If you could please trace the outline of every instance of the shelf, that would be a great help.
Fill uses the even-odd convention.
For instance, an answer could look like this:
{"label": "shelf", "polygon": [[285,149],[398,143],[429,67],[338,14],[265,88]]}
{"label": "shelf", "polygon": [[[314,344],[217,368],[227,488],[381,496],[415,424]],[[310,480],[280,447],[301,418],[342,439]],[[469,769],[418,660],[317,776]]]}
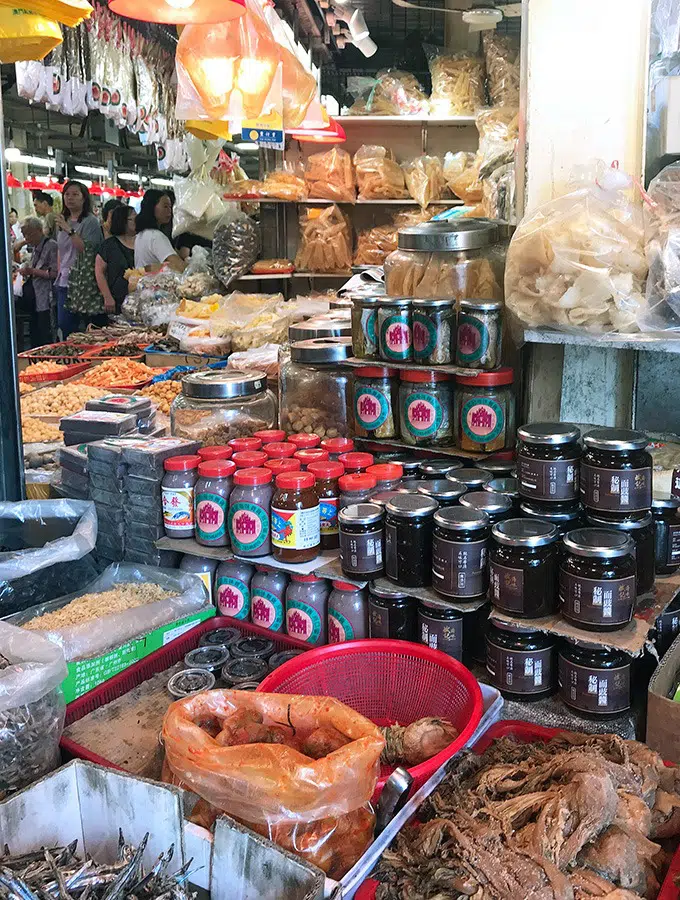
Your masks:
{"label": "shelf", "polygon": [[615,349],[662,352],[676,354],[680,354],[680,334],[676,338],[645,334],[590,334],[562,332],[549,329],[524,329],[523,334],[524,343],[563,345],[572,345],[594,347],[607,347]]}
{"label": "shelf", "polygon": [[384,116],[376,115],[345,115],[332,117],[343,126],[351,125],[361,122],[367,124],[421,125],[438,126],[459,126],[474,125],[476,121],[475,115],[465,116],[447,116],[439,117],[435,116],[403,115],[388,115]]}
{"label": "shelf", "polygon": [[292,278],[339,278],[347,280],[352,276],[352,272],[342,273],[322,273],[298,271],[292,274]]}
{"label": "shelf", "polygon": [[469,369],[452,365],[423,365],[408,361],[404,362],[390,361],[379,359],[372,360],[350,357],[342,363],[354,367],[374,367],[376,366],[408,371],[432,371],[469,377],[475,377],[479,375],[481,370]]}
{"label": "shelf", "polygon": [[[300,201],[261,197],[257,198],[248,198],[224,197],[226,201],[240,202],[278,204],[309,205],[325,205],[358,206],[366,205],[385,206],[389,205],[404,206],[419,206],[418,201],[411,198],[399,199],[369,200],[357,199],[353,201],[339,201],[327,199],[316,199],[312,198]],[[464,205],[464,201],[457,198],[434,200],[428,205],[434,206],[451,207]]]}
{"label": "shelf", "polygon": [[358,442],[367,443],[379,446],[380,448],[404,450],[409,451],[413,453],[417,452],[435,455],[453,456],[461,459],[480,460],[484,459],[495,454],[476,453],[465,451],[455,447],[438,447],[422,445],[413,445],[401,441],[389,439],[380,439],[368,437],[365,438],[354,435],[353,440]]}
{"label": "shelf", "polygon": [[247,274],[235,279],[235,281],[254,280],[288,280],[292,279],[294,273],[287,272],[278,274],[274,273],[262,274]]}

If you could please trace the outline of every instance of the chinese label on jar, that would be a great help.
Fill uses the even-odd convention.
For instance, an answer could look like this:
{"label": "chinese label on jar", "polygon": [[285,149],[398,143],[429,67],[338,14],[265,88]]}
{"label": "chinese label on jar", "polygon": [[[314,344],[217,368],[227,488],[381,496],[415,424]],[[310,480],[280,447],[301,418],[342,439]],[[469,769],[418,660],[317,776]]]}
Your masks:
{"label": "chinese label on jar", "polygon": [[489,344],[489,331],[483,321],[478,318],[462,312],[459,317],[457,340],[458,359],[464,363],[474,362],[480,360],[488,350]]}
{"label": "chinese label on jar", "polygon": [[237,552],[245,553],[261,547],[266,541],[269,533],[269,519],[266,513],[261,507],[249,502],[236,502],[229,508],[229,532],[232,548]]}
{"label": "chinese label on jar", "polygon": [[436,536],[433,540],[432,571],[432,582],[435,589],[445,595],[455,597],[475,597],[485,594],[487,586],[487,541],[463,542],[448,541]]}
{"label": "chinese label on jar", "polygon": [[162,500],[164,527],[168,532],[183,531],[194,526],[194,488],[182,488],[178,489],[162,488]]}
{"label": "chinese label on jar", "polygon": [[201,493],[196,496],[196,524],[197,536],[202,540],[209,542],[215,542],[224,537],[226,530],[226,523],[227,501],[222,496],[211,493]]}
{"label": "chinese label on jar", "polygon": [[247,585],[237,579],[229,577],[219,577],[216,584],[216,596],[217,604],[220,615],[243,620],[248,619],[250,612],[250,593]]}
{"label": "chinese label on jar", "polygon": [[500,609],[510,612],[524,612],[524,573],[522,569],[516,569],[500,565],[491,560],[490,567],[491,602]]}
{"label": "chinese label on jar", "polygon": [[409,358],[412,341],[412,337],[407,316],[394,315],[386,318],[382,325],[381,336],[382,349],[387,359],[396,360],[403,360]]}
{"label": "chinese label on jar", "polygon": [[366,573],[372,574],[383,567],[383,529],[375,529],[377,530],[362,534],[352,534],[344,531],[340,531],[340,557],[342,568],[348,573],[360,575]]}
{"label": "chinese label on jar", "polygon": [[284,613],[282,601],[272,593],[266,590],[258,589],[252,595],[251,619],[252,623],[260,627],[275,631],[282,631]]}
{"label": "chinese label on jar", "polygon": [[650,509],[652,500],[652,478],[651,467],[634,470],[612,469],[601,469],[582,462],[580,484],[581,500],[586,507],[608,511],[633,511]]}
{"label": "chinese label on jar", "polygon": [[320,544],[320,514],[319,505],[308,509],[292,510],[277,509],[272,507],[271,514],[272,544],[281,548],[297,550],[310,549]]}
{"label": "chinese label on jar", "polygon": [[537,500],[553,501],[570,500],[578,499],[578,460],[564,460],[550,461],[530,459],[519,454],[517,460],[517,474],[520,484],[520,493],[524,496]]}
{"label": "chinese label on jar", "polygon": [[552,649],[525,651],[506,650],[487,640],[487,669],[493,683],[497,688],[519,694],[541,693],[550,687],[552,680]]}
{"label": "chinese label on jar", "polygon": [[286,614],[286,631],[288,635],[310,643],[316,643],[320,637],[322,625],[319,613],[312,607],[302,601],[288,600]]}
{"label": "chinese label on jar", "polygon": [[403,414],[407,429],[416,438],[428,437],[436,434],[440,429],[444,421],[444,411],[438,399],[433,395],[426,392],[414,392],[408,396],[404,403]]}
{"label": "chinese label on jar", "polygon": [[503,433],[505,426],[505,419],[504,410],[498,402],[492,399],[480,398],[472,398],[464,404],[461,413],[461,420],[462,430],[469,440],[481,444],[489,444]]}
{"label": "chinese label on jar", "polygon": [[375,430],[384,424],[388,417],[390,410],[388,400],[381,392],[369,386],[358,389],[355,401],[355,413],[358,424],[366,430]]}
{"label": "chinese label on jar", "polygon": [[338,511],[339,497],[327,498],[320,499],[319,512],[320,510],[320,531],[322,535],[335,535],[339,533],[338,518]]}
{"label": "chinese label on jar", "polygon": [[630,665],[615,669],[597,670],[575,664],[567,660],[560,654],[559,658],[558,673],[560,696],[565,703],[575,709],[588,713],[610,714],[626,711],[630,706]]}
{"label": "chinese label on jar", "polygon": [[627,624],[631,618],[636,597],[636,575],[614,580],[602,580],[586,578],[561,570],[559,579],[560,587],[559,591],[563,615],[585,624],[613,626]]}

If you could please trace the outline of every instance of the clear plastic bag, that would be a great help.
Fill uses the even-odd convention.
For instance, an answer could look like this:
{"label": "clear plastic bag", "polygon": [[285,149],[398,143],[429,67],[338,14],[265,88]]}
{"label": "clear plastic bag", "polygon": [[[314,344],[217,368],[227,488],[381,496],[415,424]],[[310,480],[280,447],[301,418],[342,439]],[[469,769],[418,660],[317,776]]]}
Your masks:
{"label": "clear plastic bag", "polygon": [[350,114],[391,115],[427,115],[429,107],[426,95],[417,78],[411,73],[396,69],[386,69],[378,72],[375,82],[365,99],[361,98],[356,102],[350,110]]}
{"label": "clear plastic bag", "polygon": [[430,114],[440,116],[473,115],[481,108],[486,106],[484,84],[484,60],[477,55],[463,52],[457,53],[430,46],[425,46],[432,80],[432,90],[430,98]]}
{"label": "clear plastic bag", "polygon": [[230,337],[233,352],[260,346],[268,342],[281,343],[285,340],[290,319],[287,306],[281,293],[273,294],[246,294],[235,292],[228,296],[220,310],[212,316],[210,324],[211,335],[218,337]]}
{"label": "clear plastic bag", "polygon": [[267,174],[260,188],[261,195],[266,197],[299,202],[308,199],[308,192],[301,164],[294,165],[285,161],[280,167]]}
{"label": "clear plastic bag", "polygon": [[527,327],[549,326],[562,330],[585,330],[593,333],[634,332],[638,330],[637,319],[644,305],[644,282],[647,272],[641,202],[630,177],[616,169],[601,164],[600,170],[583,172],[581,187],[538,208],[522,220],[513,237],[507,255],[505,279],[506,307]]}
{"label": "clear plastic bag", "polygon": [[276,41],[282,66],[282,85],[283,123],[285,129],[298,127],[303,123],[307,111],[317,92],[317,85],[314,77],[297,56],[294,45],[289,38],[289,33],[272,5],[266,4],[263,9],[263,15]]}
{"label": "clear plastic bag", "polygon": [[179,280],[178,291],[182,298],[197,300],[213,294],[218,293],[222,290],[222,285],[215,276],[212,267],[212,260],[211,251],[204,247],[194,245],[187,266]]}
{"label": "clear plastic bag", "polygon": [[[332,878],[342,877],[363,853],[373,837],[374,817],[368,805],[378,780],[380,755],[385,743],[378,729],[368,720],[336,699],[222,690],[212,690],[173,703],[166,714],[162,733],[167,765],[174,778],[191,789],[218,811],[223,811],[322,868]],[[332,728],[349,742],[315,760],[303,751],[311,734],[322,728]],[[258,743],[258,728],[269,728],[287,743]],[[228,718],[239,712],[245,724],[236,733]],[[198,722],[221,729],[214,738]]]}
{"label": "clear plastic bag", "polygon": [[441,160],[437,156],[423,155],[416,158],[404,166],[404,177],[410,195],[423,208],[427,207],[432,201],[442,199],[446,186]]}
{"label": "clear plastic bag", "polygon": [[369,145],[362,145],[354,155],[354,163],[359,193],[359,199],[366,200],[403,199],[408,196],[405,185],[404,174],[400,166],[395,160],[392,152],[381,146]]}
{"label": "clear plastic bag", "polygon": [[122,313],[129,322],[142,323],[150,327],[155,327],[168,324],[179,303],[178,287],[179,283],[179,275],[172,271],[163,271],[145,275],[139,278],[134,292],[128,295],[123,303]]}
{"label": "clear plastic bag", "polygon": [[280,345],[268,342],[244,351],[233,353],[229,356],[228,367],[241,371],[255,370],[265,372],[268,378],[276,379],[278,375],[278,358]]}
{"label": "clear plastic bag", "polygon": [[213,239],[213,267],[216,276],[226,288],[232,281],[248,272],[258,256],[260,243],[258,229],[254,221],[238,209],[237,204],[231,204],[220,220],[215,228]]}
{"label": "clear plastic bag", "polygon": [[399,211],[394,215],[391,223],[360,231],[357,235],[357,244],[354,257],[354,266],[382,266],[387,256],[398,248],[398,230],[429,221],[434,212],[422,209],[405,209]]}
{"label": "clear plastic bag", "polygon": [[335,204],[326,208],[308,207],[303,210],[300,216],[300,239],[295,262],[296,268],[300,271],[336,273],[350,271],[352,263],[352,230],[348,219]]}
{"label": "clear plastic bag", "polygon": [[496,31],[484,31],[482,37],[482,43],[486,67],[488,89],[490,100],[492,106],[509,106],[518,107],[520,96],[520,51],[519,40],[512,36],[500,34]]}
{"label": "clear plastic bag", "polygon": [[355,177],[351,156],[345,150],[333,147],[329,151],[313,154],[308,159],[304,175],[309,197],[315,199],[326,199],[341,202],[353,202],[356,197]]}
{"label": "clear plastic bag", "polygon": [[464,151],[453,152],[449,151],[445,156],[443,166],[443,174],[449,189],[458,197],[466,203],[478,203],[482,198],[482,186],[479,180],[479,170],[475,163],[475,153]]}
{"label": "clear plastic bag", "polygon": [[649,267],[646,288],[646,305],[638,319],[642,331],[680,331],[680,163],[673,163],[663,169],[650,183],[644,208],[646,247],[646,254]]}

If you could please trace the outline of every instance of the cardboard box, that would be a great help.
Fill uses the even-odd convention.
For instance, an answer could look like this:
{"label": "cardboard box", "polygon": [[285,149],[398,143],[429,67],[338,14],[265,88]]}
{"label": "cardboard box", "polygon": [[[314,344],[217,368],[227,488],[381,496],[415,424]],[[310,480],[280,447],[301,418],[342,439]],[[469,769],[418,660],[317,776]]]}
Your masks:
{"label": "cardboard box", "polygon": [[669,695],[674,688],[680,673],[680,635],[675,640],[664,656],[651,679],[648,688],[647,722],[646,743],[667,761],[680,764],[680,703],[670,699]]}

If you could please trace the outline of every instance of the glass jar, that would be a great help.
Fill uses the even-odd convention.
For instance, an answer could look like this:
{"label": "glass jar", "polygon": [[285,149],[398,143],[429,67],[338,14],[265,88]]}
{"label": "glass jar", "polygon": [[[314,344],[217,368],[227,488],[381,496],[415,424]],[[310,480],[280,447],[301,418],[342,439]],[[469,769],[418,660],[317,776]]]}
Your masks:
{"label": "glass jar", "polygon": [[267,444],[285,442],[285,432],[281,429],[264,429],[254,433],[253,437],[260,440],[263,449]]}
{"label": "glass jar", "polygon": [[269,457],[264,451],[238,451],[233,454],[231,460],[237,469],[248,468],[258,468],[262,467]]}
{"label": "glass jar", "polygon": [[332,581],[333,589],[328,600],[328,643],[337,643],[352,640],[366,639],[369,635],[368,624],[368,605],[366,591],[356,585],[340,581]]}
{"label": "glass jar", "polygon": [[306,449],[314,449],[319,447],[321,443],[321,437],[316,434],[304,432],[298,433],[289,434],[286,439],[288,443],[293,445],[296,451]]}
{"label": "glass jar", "polygon": [[194,489],[198,474],[198,466],[201,461],[200,455],[195,454],[187,456],[177,456],[166,459],[163,464],[165,473],[161,483],[161,494],[163,514],[163,523],[166,535],[171,538],[193,538],[195,533]]}
{"label": "glass jar", "polygon": [[251,608],[251,599],[250,586],[255,570],[253,566],[239,560],[225,560],[220,563],[215,573],[215,584],[216,604],[220,615],[244,621],[249,621]]}
{"label": "glass jar", "polygon": [[495,608],[509,615],[527,618],[537,618],[555,613],[557,609],[558,549],[558,533],[554,526],[540,520],[509,519],[493,526],[490,550],[490,599]]}
{"label": "glass jar", "polygon": [[306,449],[296,451],[293,458],[299,462],[302,471],[306,471],[309,463],[324,462],[329,460],[329,455],[327,451],[319,447],[320,448]]}
{"label": "glass jar", "polygon": [[497,226],[488,220],[476,219],[456,219],[427,223],[400,229],[398,235],[398,249],[387,256],[384,265],[386,293],[391,296],[408,296],[416,298],[446,298],[458,301],[467,298],[503,300],[503,256],[498,252],[499,234]]}
{"label": "glass jar", "polygon": [[455,342],[455,361],[456,365],[473,369],[491,370],[500,366],[502,353],[502,315],[503,303],[499,301],[462,299],[459,304],[458,324]]}
{"label": "glass jar", "polygon": [[384,509],[379,505],[371,503],[358,503],[347,506],[340,510],[338,517],[340,533],[340,563],[342,571],[346,576],[363,580],[375,579],[384,576]]}
{"label": "glass jar", "polygon": [[337,462],[340,455],[354,450],[354,442],[351,438],[343,437],[328,437],[321,441],[321,449],[328,453],[330,461]]}
{"label": "glass jar", "polygon": [[605,719],[620,715],[631,708],[631,656],[616,650],[607,650],[590,646],[580,646],[566,639],[560,647],[558,657],[559,697],[568,707],[589,718]]}
{"label": "glass jar", "polygon": [[450,477],[455,481],[465,484],[469,491],[481,491],[484,487],[492,478],[491,473],[476,467],[466,467],[455,470]]}
{"label": "glass jar", "polygon": [[343,453],[338,456],[338,461],[342,463],[345,470],[345,474],[360,474],[366,471],[368,467],[374,464],[375,460],[372,454],[364,452],[355,452],[351,451],[347,453]]}
{"label": "glass jar", "polygon": [[429,370],[419,371],[400,371],[399,412],[401,440],[410,445],[425,445],[429,447],[450,446],[453,440],[452,407],[453,403],[453,386],[451,377],[443,373]]}
{"label": "glass jar", "polygon": [[624,534],[630,537],[634,544],[634,553],[636,565],[636,588],[638,597],[652,590],[654,586],[655,566],[655,532],[652,513],[637,513],[622,517],[616,514],[602,514],[586,513],[587,524],[595,528],[604,528]]}
{"label": "glass jar", "polygon": [[201,461],[206,461],[214,459],[230,459],[232,456],[234,451],[229,445],[216,445],[214,446],[208,446],[199,448],[196,453],[201,459]]}
{"label": "glass jar", "polygon": [[342,320],[323,320],[316,317],[305,321],[295,323],[289,326],[288,331],[288,343],[312,339],[334,337],[351,337],[352,331],[350,323]]}
{"label": "glass jar", "polygon": [[379,367],[364,367],[353,370],[353,410],[356,436],[379,439],[396,438],[399,434],[397,414],[398,408],[398,370]]}
{"label": "glass jar", "polygon": [[608,631],[623,627],[631,621],[636,601],[636,569],[633,541],[628,535],[599,528],[581,528],[568,533],[563,539],[565,554],[560,566],[559,585],[559,596],[562,614],[565,619],[581,628],[596,631]]}
{"label": "glass jar", "polygon": [[392,498],[386,505],[385,530],[385,570],[387,578],[399,585],[407,587],[421,587],[430,585],[432,577],[432,551],[433,517],[438,505],[435,500],[424,496],[409,494],[401,494]]}
{"label": "glass jar", "polygon": [[411,360],[413,355],[411,320],[411,301],[404,297],[381,298],[378,308],[377,318],[378,326],[379,352],[380,359],[390,362]]}
{"label": "glass jar", "polygon": [[490,456],[476,461],[477,467],[491,473],[493,478],[516,477],[516,462],[512,451],[505,452]]}
{"label": "glass jar", "polygon": [[418,628],[417,615],[418,603],[417,599],[397,589],[379,586],[372,581],[369,585],[369,634],[371,638],[395,639],[417,642],[418,638]]}
{"label": "glass jar", "polygon": [[321,438],[345,435],[351,430],[351,403],[349,407],[349,370],[341,364],[351,355],[351,340],[346,338],[328,338],[300,341],[291,345],[288,354],[281,354],[279,373],[279,412],[281,427],[289,434],[304,432],[314,434]]}
{"label": "glass jar", "polygon": [[229,547],[229,538],[227,522],[227,514],[236,466],[233,461],[216,459],[200,463],[198,467],[198,479],[195,486],[195,516],[196,542],[204,546]]}
{"label": "glass jar", "polygon": [[515,439],[515,399],[513,387],[514,375],[511,367],[503,367],[493,372],[481,372],[476,376],[455,376],[456,391],[455,396],[454,429],[455,445],[464,450],[472,452],[490,452],[512,447]]}
{"label": "glass jar", "polygon": [[379,355],[378,327],[377,316],[379,304],[383,298],[375,296],[352,297],[352,304],[351,323],[353,356],[362,359],[377,359]]}
{"label": "glass jar", "polygon": [[429,479],[438,480],[446,477],[455,470],[463,468],[462,464],[459,460],[453,459],[448,459],[444,460],[431,460],[423,461],[418,465],[417,474],[420,479]]}
{"label": "glass jar", "polygon": [[417,476],[419,468],[423,461],[422,459],[415,456],[411,456],[397,453],[387,455],[382,454],[378,457],[377,462],[391,462],[402,466],[403,474],[403,478],[412,478]]}
{"label": "glass jar", "polygon": [[650,510],[652,503],[652,457],[646,450],[648,439],[642,432],[611,428],[599,428],[588,432],[584,437],[585,449],[581,464],[580,489],[581,501],[586,508],[599,511],[625,513],[635,511]]}
{"label": "glass jar", "polygon": [[655,567],[656,573],[665,575],[674,573],[680,566],[680,499],[675,497],[663,498],[654,497],[652,501],[652,510],[655,532]]}
{"label": "glass jar", "polygon": [[551,502],[571,502],[579,499],[579,473],[581,453],[579,442],[580,432],[576,426],[560,423],[538,423],[519,427],[517,433],[518,441],[517,466],[520,494],[530,500],[544,503]]}
{"label": "glass jar", "polygon": [[524,500],[520,505],[520,516],[534,519],[540,519],[556,526],[560,537],[572,530],[581,526],[583,515],[583,510],[579,503],[560,504],[556,503],[541,504]]}
{"label": "glass jar", "polygon": [[396,463],[378,463],[367,468],[366,474],[373,476],[376,480],[376,491],[390,491],[398,488],[403,476],[403,470],[400,464]]}
{"label": "glass jar", "polygon": [[513,516],[512,500],[505,495],[481,490],[483,491],[470,491],[464,494],[460,500],[460,505],[465,508],[469,508],[486,513],[492,526]]}
{"label": "glass jar", "polygon": [[276,458],[272,459],[269,459],[264,463],[263,468],[269,469],[275,476],[283,472],[288,472],[301,471],[302,467],[299,459],[289,458]]}
{"label": "glass jar", "polygon": [[286,633],[290,636],[317,646],[325,644],[327,631],[327,609],[329,590],[327,581],[313,574],[305,575],[293,574],[286,590]]}
{"label": "glass jar", "polygon": [[557,685],[557,642],[554,636],[509,623],[491,621],[488,626],[486,638],[486,666],[490,682],[506,699],[524,701],[537,701],[548,697],[555,693]]}
{"label": "glass jar", "polygon": [[461,612],[455,610],[447,604],[433,599],[421,598],[418,603],[418,631],[420,642],[435,650],[439,650],[462,662],[463,642],[463,617]]}
{"label": "glass jar", "polygon": [[467,602],[482,600],[486,596],[488,585],[488,567],[487,562],[490,522],[486,513],[461,507],[447,508],[435,511],[432,550],[432,586],[437,593],[445,597]]}
{"label": "glass jar", "polygon": [[467,490],[465,485],[451,479],[443,478],[436,480],[427,480],[423,481],[419,480],[414,483],[416,492],[432,498],[438,503],[440,507],[448,507],[457,505],[465,494]]}
{"label": "glass jar", "polygon": [[468,667],[475,663],[486,666],[486,634],[489,622],[489,615],[491,607],[490,603],[484,603],[480,606],[463,613],[463,659]]}
{"label": "glass jar", "polygon": [[268,459],[280,459],[291,458],[296,453],[297,449],[294,444],[284,441],[279,442],[273,442],[264,445],[264,452]]}
{"label": "glass jar", "polygon": [[500,478],[494,478],[483,486],[483,490],[495,494],[499,494],[508,498],[511,502],[513,510],[518,513],[520,504],[519,483],[517,478],[511,477],[504,477]]}
{"label": "glass jar", "polygon": [[232,439],[228,442],[234,454],[241,452],[252,452],[259,451],[262,446],[262,440],[254,436],[242,437]]}
{"label": "glass jar", "polygon": [[208,593],[209,602],[213,603],[215,573],[218,566],[217,560],[185,554],[182,558],[179,567],[180,571],[192,574],[196,574],[204,584]]}
{"label": "glass jar", "polygon": [[425,365],[449,365],[453,362],[456,327],[456,304],[449,299],[420,299],[412,301],[412,319],[413,357],[415,362]]}
{"label": "glass jar", "polygon": [[341,476],[338,481],[341,493],[340,498],[340,509],[357,503],[368,502],[371,494],[376,490],[377,481],[374,476],[366,473],[360,473]]}
{"label": "glass jar", "polygon": [[288,575],[280,570],[267,570],[261,566],[257,566],[251,582],[251,622],[255,625],[276,632],[282,632],[284,628],[285,606],[285,595],[288,582]]}
{"label": "glass jar", "polygon": [[251,434],[255,431],[273,427],[276,423],[276,399],[268,388],[265,372],[224,369],[215,371],[207,370],[188,374],[182,377],[182,392],[173,401],[170,412],[171,434],[199,441],[203,444],[224,444],[234,437]]}
{"label": "glass jar", "polygon": [[267,468],[237,470],[234,474],[234,485],[230,498],[228,517],[228,530],[232,550],[240,556],[257,557],[271,553],[271,536],[270,523],[273,473]]}
{"label": "glass jar", "polygon": [[336,549],[339,547],[339,536],[338,517],[340,490],[339,485],[339,478],[344,474],[344,468],[341,462],[323,462],[319,463],[310,463],[308,469],[316,478],[316,491],[319,499],[320,515],[320,527],[321,551]]}
{"label": "glass jar", "polygon": [[299,563],[314,559],[320,553],[320,515],[319,500],[315,488],[315,476],[308,472],[278,474],[271,507],[271,532],[272,554],[274,558],[282,562]]}

